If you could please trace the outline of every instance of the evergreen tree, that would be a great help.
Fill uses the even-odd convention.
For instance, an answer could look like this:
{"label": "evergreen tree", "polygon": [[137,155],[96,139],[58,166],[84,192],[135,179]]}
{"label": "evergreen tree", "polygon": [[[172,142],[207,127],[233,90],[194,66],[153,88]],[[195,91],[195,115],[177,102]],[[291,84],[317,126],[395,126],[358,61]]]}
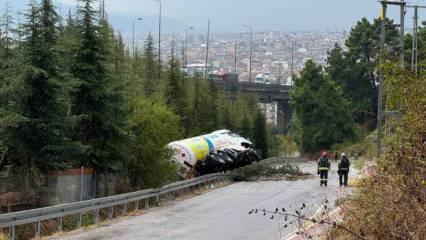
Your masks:
{"label": "evergreen tree", "polygon": [[12,48],[14,43],[14,39],[12,37],[12,33],[14,30],[12,29],[13,23],[14,25],[14,20],[11,14],[11,12],[8,1],[6,1],[5,10],[4,14],[1,15],[0,22],[0,60],[1,58],[0,65],[0,71],[2,70],[4,71],[11,66],[12,56]]}
{"label": "evergreen tree", "polygon": [[78,31],[75,17],[72,15],[71,10],[69,10],[65,25],[59,35],[58,44],[59,58],[58,60],[60,65],[64,72],[64,73],[69,74],[71,71],[71,67],[74,59],[69,56],[74,56],[75,50],[76,52],[77,47],[76,43],[78,42],[77,35]]}
{"label": "evergreen tree", "polygon": [[248,114],[245,114],[241,123],[241,128],[240,132],[242,136],[247,138],[252,139],[253,137],[253,126],[252,122],[249,117]]}
{"label": "evergreen tree", "polygon": [[[376,72],[378,65],[377,61],[380,48],[380,21],[376,19],[372,24],[364,18],[352,28],[350,35],[346,41],[347,52],[344,52],[342,48],[338,45],[330,52],[327,60],[328,66],[326,69],[332,80],[336,82],[342,89],[346,97],[350,100],[354,118],[356,122],[361,124],[370,123],[375,126],[377,107],[377,83],[378,81]],[[390,48],[397,48],[399,35],[391,21],[386,20],[387,44]]]}
{"label": "evergreen tree", "polygon": [[322,67],[308,60],[300,76],[294,79],[295,87],[291,93],[292,104],[297,118],[300,123],[300,127],[298,139],[302,151],[314,153],[324,149],[330,149],[332,145],[354,139],[355,135],[355,128],[353,119],[351,115],[349,102],[343,97],[339,88],[323,71]]}
{"label": "evergreen tree", "polygon": [[220,103],[219,94],[219,90],[216,85],[213,79],[214,78],[209,78],[208,81],[208,93],[211,100],[210,106],[207,113],[206,117],[210,119],[210,128],[213,129],[217,129],[219,126],[219,101]]}
{"label": "evergreen tree", "polygon": [[151,34],[152,33],[149,33],[147,38],[145,41],[145,43],[143,51],[143,76],[145,88],[145,96],[148,96],[153,94],[156,90],[156,83],[157,74],[156,72],[158,68],[156,58],[153,38]]}
{"label": "evergreen tree", "polygon": [[82,5],[78,10],[79,19],[78,30],[78,39],[80,39],[76,53],[76,57],[72,67],[72,73],[80,82],[77,90],[74,96],[73,113],[81,117],[75,130],[75,139],[83,143],[87,148],[86,154],[82,155],[80,159],[80,164],[92,166],[102,170],[117,170],[122,168],[122,155],[119,151],[123,148],[125,137],[122,130],[123,126],[122,97],[116,83],[112,77],[110,71],[110,65],[107,61],[110,53],[107,48],[110,43],[110,33],[102,19],[100,25],[96,24],[96,11],[94,11],[92,6],[93,0],[80,0]]}
{"label": "evergreen tree", "polygon": [[167,78],[168,82],[166,92],[166,102],[179,116],[183,116],[185,113],[184,108],[185,108],[183,99],[184,97],[184,90],[182,86],[182,81],[181,83],[182,78],[179,67],[179,64],[175,57],[174,53],[174,49],[172,49],[172,55],[171,59],[169,63],[169,68]]}
{"label": "evergreen tree", "polygon": [[25,40],[24,44],[25,60],[25,68],[22,80],[12,91],[21,93],[15,100],[14,108],[9,108],[6,118],[5,134],[6,138],[4,142],[8,144],[8,155],[12,164],[31,170],[37,168],[46,171],[70,166],[68,156],[76,147],[67,136],[70,125],[70,122],[66,115],[66,104],[61,96],[62,88],[62,78],[57,62],[57,53],[56,48],[58,33],[56,26],[58,17],[51,0],[42,0],[40,6],[33,2],[27,15],[28,21],[25,27]]}

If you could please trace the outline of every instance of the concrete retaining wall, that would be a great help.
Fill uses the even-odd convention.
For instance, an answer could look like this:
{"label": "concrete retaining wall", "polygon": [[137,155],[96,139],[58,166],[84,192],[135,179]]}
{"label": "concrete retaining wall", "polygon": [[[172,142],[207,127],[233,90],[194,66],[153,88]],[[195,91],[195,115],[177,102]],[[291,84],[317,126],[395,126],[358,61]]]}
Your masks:
{"label": "concrete retaining wall", "polygon": [[26,174],[9,171],[4,171],[0,173],[0,214],[5,213],[10,211],[23,210],[36,207],[42,207],[75,202],[82,200],[86,200],[114,195],[130,191],[128,181],[126,175],[110,174],[98,174],[92,169],[73,169],[62,171],[52,172],[45,176],[39,176],[37,180],[33,178],[30,182],[29,178]]}

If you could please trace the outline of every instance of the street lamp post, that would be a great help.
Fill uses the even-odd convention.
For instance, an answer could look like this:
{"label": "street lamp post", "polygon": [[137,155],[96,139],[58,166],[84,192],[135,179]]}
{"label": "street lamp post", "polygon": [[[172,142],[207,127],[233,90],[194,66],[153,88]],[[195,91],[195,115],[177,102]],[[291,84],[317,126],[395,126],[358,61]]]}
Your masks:
{"label": "street lamp post", "polygon": [[135,58],[135,25],[136,21],[140,21],[143,19],[139,17],[139,18],[134,19],[133,22],[133,28],[132,43],[132,50],[133,58]]}
{"label": "street lamp post", "polygon": [[207,80],[208,76],[208,72],[209,56],[209,49],[210,33],[210,19],[209,17],[208,22],[207,35],[206,52],[205,69],[205,77]]}
{"label": "street lamp post", "polygon": [[249,82],[252,82],[252,53],[253,37],[253,28],[251,26],[247,25],[242,25],[245,27],[249,29],[250,31],[250,51],[249,56],[250,54],[249,61]]}
{"label": "street lamp post", "polygon": [[158,76],[160,79],[161,75],[161,34],[162,16],[162,2],[159,0],[153,0],[156,1],[158,4],[159,2],[159,25],[158,46],[158,69],[159,67]]}
{"label": "street lamp post", "polygon": [[193,30],[195,28],[191,26],[192,27],[187,28],[185,32],[185,48],[184,63],[184,67],[187,68],[188,62],[188,52],[187,54],[188,50],[188,32],[189,30]]}

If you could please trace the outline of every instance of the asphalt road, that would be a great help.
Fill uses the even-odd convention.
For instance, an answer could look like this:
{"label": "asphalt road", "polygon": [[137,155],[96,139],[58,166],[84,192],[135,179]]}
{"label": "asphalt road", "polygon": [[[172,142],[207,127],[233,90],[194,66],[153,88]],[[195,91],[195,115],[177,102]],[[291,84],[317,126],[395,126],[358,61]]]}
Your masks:
{"label": "asphalt road", "polygon": [[[329,177],[329,184],[328,188],[319,186],[319,179],[316,175],[316,168],[314,164],[299,164],[305,172],[313,173],[314,177],[302,180],[294,181],[266,182],[242,182],[223,187],[196,197],[150,211],[145,214],[120,220],[109,226],[103,226],[89,231],[66,237],[55,238],[53,239],[80,240],[101,240],[105,239],[118,240],[131,239],[162,240],[272,240],[284,238],[293,231],[293,227],[283,229],[281,224],[282,220],[276,218],[272,220],[263,214],[253,215],[248,215],[248,211],[255,208],[272,210],[276,208],[297,209],[304,203],[308,206],[308,212],[313,213],[321,206],[321,202],[327,198],[331,203],[337,198],[348,194],[352,189],[338,187],[338,177],[336,171],[336,164],[332,164],[332,170]],[[350,175],[355,175],[356,171],[352,170]]]}

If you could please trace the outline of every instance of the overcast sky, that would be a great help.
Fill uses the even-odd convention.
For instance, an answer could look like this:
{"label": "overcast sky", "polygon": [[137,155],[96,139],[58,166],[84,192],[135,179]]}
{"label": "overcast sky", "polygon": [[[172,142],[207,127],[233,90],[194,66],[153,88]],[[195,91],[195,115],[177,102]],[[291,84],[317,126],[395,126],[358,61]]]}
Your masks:
{"label": "overcast sky", "polygon": [[[336,31],[349,30],[362,16],[371,19],[379,16],[380,8],[378,0],[162,0],[163,6],[163,16],[189,26],[193,26],[199,29],[204,29],[209,16],[212,22],[212,32],[237,32],[241,30],[243,24],[249,24],[259,31],[268,30],[291,31]],[[158,14],[158,4],[153,0],[106,0],[107,8],[110,15],[131,17],[136,16],[152,16]],[[14,8],[24,9],[26,3],[30,0],[9,0]],[[62,2],[63,12],[67,7],[75,5],[76,0],[53,0],[57,3]],[[407,17],[407,27],[411,27],[412,10],[408,8]],[[426,4],[426,0],[410,0],[410,4]],[[391,7],[390,12],[391,16],[398,17],[396,7]],[[5,0],[0,0],[0,10],[4,9]],[[426,16],[421,12],[420,17]]]}

